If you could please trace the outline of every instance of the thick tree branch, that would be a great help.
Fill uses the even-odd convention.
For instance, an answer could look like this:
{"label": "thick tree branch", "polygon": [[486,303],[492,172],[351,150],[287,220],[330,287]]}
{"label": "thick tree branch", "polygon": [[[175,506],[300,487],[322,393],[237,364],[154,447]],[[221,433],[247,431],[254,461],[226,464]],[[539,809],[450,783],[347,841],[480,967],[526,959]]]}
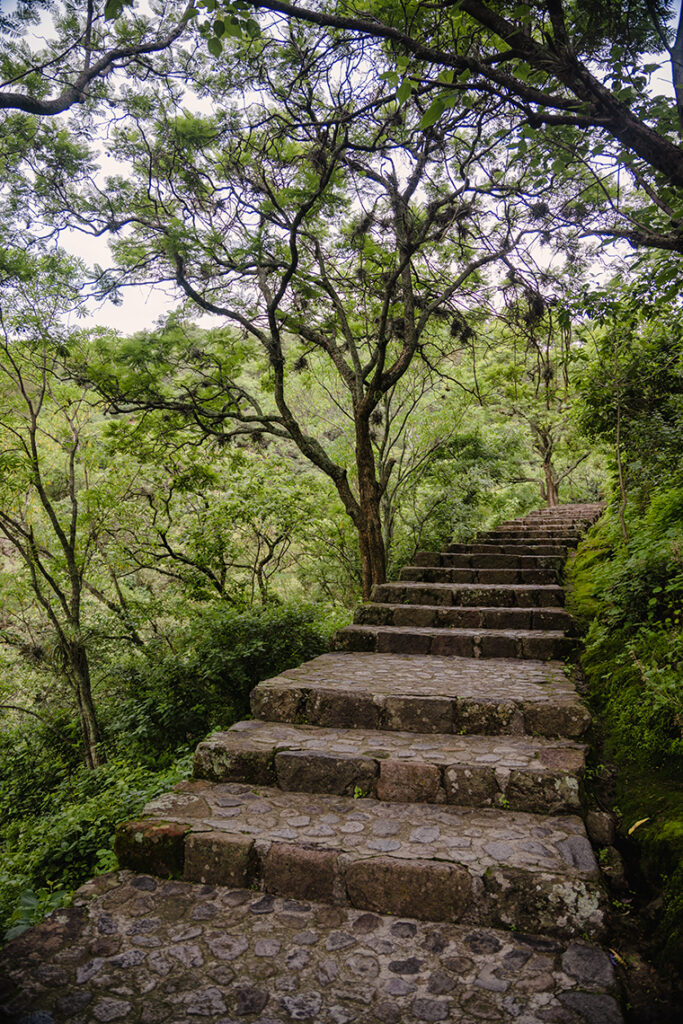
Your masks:
{"label": "thick tree branch", "polygon": [[[495,82],[515,96],[542,109],[568,110],[587,119],[591,125],[604,128],[627,149],[637,154],[651,167],[662,174],[674,185],[683,185],[683,149],[655,131],[595,77],[585,64],[581,63],[568,46],[557,48],[543,45],[519,27],[479,0],[461,0],[459,7],[477,23],[497,35],[512,51],[502,53],[509,61],[521,57],[528,64],[544,74],[555,79],[576,98],[571,99],[539,89],[511,73],[502,72],[484,60],[450,52],[442,48],[427,45],[403,30],[366,16],[344,16],[315,11],[285,0],[245,0],[255,8],[268,10],[319,25],[348,29],[372,37],[390,40],[428,64],[469,72]],[[683,19],[674,46],[674,74],[683,85]],[[560,5],[555,2],[553,20],[560,29]]]}
{"label": "thick tree branch", "polygon": [[64,112],[75,104],[85,102],[89,88],[94,80],[105,76],[118,62],[131,60],[135,58],[165,50],[183,33],[194,5],[191,1],[185,10],[178,23],[169,33],[154,42],[114,47],[101,56],[98,60],[91,62],[92,53],[89,41],[91,26],[89,21],[87,28],[84,47],[85,57],[83,69],[69,85],[57,96],[45,99],[11,91],[0,91],[0,109],[13,109],[40,116],[54,116]]}

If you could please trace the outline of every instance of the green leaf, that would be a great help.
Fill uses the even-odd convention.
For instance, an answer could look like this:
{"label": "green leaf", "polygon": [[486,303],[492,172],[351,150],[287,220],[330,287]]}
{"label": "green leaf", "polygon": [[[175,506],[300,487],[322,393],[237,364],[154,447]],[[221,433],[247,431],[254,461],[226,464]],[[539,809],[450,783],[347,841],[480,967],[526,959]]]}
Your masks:
{"label": "green leaf", "polygon": [[222,50],[222,46],[221,41],[217,37],[213,36],[208,41],[207,47],[211,55],[215,57],[220,57]]}
{"label": "green leaf", "polygon": [[124,8],[133,6],[134,0],[106,0],[105,4],[104,13],[105,20],[109,21],[118,18],[122,13]]}
{"label": "green leaf", "polygon": [[410,96],[412,92],[412,85],[409,80],[405,79],[398,88],[396,94],[397,99],[401,102],[405,102]]}
{"label": "green leaf", "polygon": [[441,97],[437,97],[432,103],[421,119],[419,127],[424,129],[429,127],[436,123],[444,112],[445,106],[443,99]]}

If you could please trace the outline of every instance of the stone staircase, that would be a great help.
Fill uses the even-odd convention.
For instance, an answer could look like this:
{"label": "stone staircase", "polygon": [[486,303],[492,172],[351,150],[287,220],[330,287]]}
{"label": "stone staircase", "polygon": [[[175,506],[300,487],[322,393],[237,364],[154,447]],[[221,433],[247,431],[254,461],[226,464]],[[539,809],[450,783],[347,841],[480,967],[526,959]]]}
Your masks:
{"label": "stone staircase", "polygon": [[[503,525],[469,545],[456,545],[442,553],[422,551],[396,582],[375,587],[371,602],[358,609],[354,624],[338,632],[335,651],[258,685],[252,695],[253,718],[198,744],[193,778],[148,804],[141,817],[120,827],[115,846],[121,866],[144,876],[181,877],[203,894],[223,886],[262,895],[271,911],[276,897],[291,909],[329,904],[351,932],[363,921],[390,921],[383,914],[412,919],[385,926],[416,937],[419,922],[442,922],[438,946],[406,950],[407,960],[442,973],[442,988],[432,979],[423,992],[401,977],[412,970],[392,967],[390,941],[373,947],[378,972],[365,978],[365,1009],[313,1001],[317,1010],[290,1010],[280,997],[280,1017],[267,1013],[259,1022],[313,1019],[328,1022],[440,1020],[618,1024],[621,1018],[612,994],[614,979],[607,956],[588,943],[605,937],[606,894],[581,815],[584,737],[590,721],[561,660],[573,649],[572,622],[563,607],[562,568],[569,550],[600,511],[600,505],[576,505],[544,510]],[[438,964],[445,943],[453,942],[461,952],[474,935],[487,951],[486,982]],[[529,987],[511,1001],[510,966],[514,958]],[[521,968],[544,950],[544,969]],[[458,985],[463,998],[436,999]],[[256,1020],[259,1010],[238,1013],[239,1019]]]}

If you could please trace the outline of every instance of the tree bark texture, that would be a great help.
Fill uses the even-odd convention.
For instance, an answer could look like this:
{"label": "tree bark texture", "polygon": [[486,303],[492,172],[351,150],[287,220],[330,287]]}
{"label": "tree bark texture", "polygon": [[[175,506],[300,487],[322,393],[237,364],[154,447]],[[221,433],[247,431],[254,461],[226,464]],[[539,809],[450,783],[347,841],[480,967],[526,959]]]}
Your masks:
{"label": "tree bark texture", "polygon": [[84,759],[87,766],[92,769],[100,766],[106,762],[101,746],[101,738],[92,692],[88,658],[86,648],[77,641],[70,645],[67,653],[69,673],[76,696],[84,750]]}
{"label": "tree bark texture", "polygon": [[356,416],[356,461],[358,477],[359,506],[356,523],[358,531],[360,544],[363,600],[370,600],[373,585],[385,582],[386,576],[386,559],[380,507],[382,491],[376,477],[376,466],[367,416]]}

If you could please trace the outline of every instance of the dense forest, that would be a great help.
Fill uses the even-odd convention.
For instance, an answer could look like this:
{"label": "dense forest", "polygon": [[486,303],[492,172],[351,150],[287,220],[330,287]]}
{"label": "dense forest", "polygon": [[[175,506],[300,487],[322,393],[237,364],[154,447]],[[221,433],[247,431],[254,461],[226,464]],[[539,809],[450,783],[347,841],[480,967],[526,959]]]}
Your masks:
{"label": "dense forest", "polygon": [[[114,868],[113,827],[190,770],[192,748],[207,732],[245,717],[254,684],[325,650],[353,607],[422,548],[435,550],[543,505],[604,500],[607,508],[568,568],[572,611],[585,634],[583,669],[600,755],[589,771],[596,800],[620,815],[620,843],[638,893],[623,896],[623,912],[644,904],[657,956],[675,958],[683,932],[683,327],[680,296],[683,279],[683,37],[666,2],[423,3],[244,0],[62,2],[20,0],[1,14],[0,301],[0,913],[7,938],[39,920],[87,877]],[[166,311],[153,326],[106,327],[107,313],[131,293],[152,288],[166,296]],[[104,265],[89,266],[79,247],[93,238],[109,242]]]}

